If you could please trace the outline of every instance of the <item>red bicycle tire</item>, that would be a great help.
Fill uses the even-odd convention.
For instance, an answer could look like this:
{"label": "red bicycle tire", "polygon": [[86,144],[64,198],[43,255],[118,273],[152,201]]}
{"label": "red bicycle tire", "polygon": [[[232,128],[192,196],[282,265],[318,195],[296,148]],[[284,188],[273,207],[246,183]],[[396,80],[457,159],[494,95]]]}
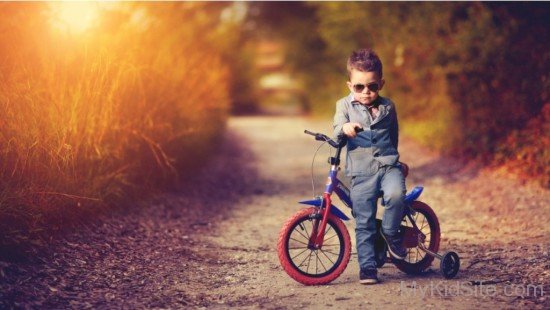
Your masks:
{"label": "red bicycle tire", "polygon": [[[430,206],[420,201],[414,201],[411,205],[412,209],[424,215],[428,221],[430,228],[430,242],[428,248],[431,252],[436,252],[439,250],[440,240],[440,227],[438,219],[434,212]],[[430,255],[426,254],[424,258],[418,262],[414,263],[410,263],[404,260],[399,260],[392,258],[392,261],[397,268],[402,271],[408,274],[418,274],[422,272],[428,268],[433,263],[434,257]]]}
{"label": "red bicycle tire", "polygon": [[283,268],[288,275],[296,281],[305,285],[321,285],[330,283],[341,275],[346,268],[349,262],[351,254],[351,241],[349,233],[343,221],[337,217],[331,214],[328,220],[332,225],[335,230],[338,229],[342,235],[344,251],[342,259],[337,267],[333,271],[326,275],[321,277],[314,277],[305,275],[297,269],[291,261],[287,250],[289,245],[288,246],[289,237],[297,223],[317,212],[317,209],[312,207],[300,210],[287,220],[280,231],[277,248],[279,260]]}

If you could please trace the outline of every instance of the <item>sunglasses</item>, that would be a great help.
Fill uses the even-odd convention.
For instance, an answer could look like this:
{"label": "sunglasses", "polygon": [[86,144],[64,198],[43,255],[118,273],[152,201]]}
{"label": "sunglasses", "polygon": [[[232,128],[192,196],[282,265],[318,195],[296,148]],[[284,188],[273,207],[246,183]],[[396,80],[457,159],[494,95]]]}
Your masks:
{"label": "sunglasses", "polygon": [[366,85],[364,84],[357,84],[353,85],[353,88],[354,92],[359,93],[364,92],[362,91],[366,88],[365,87],[370,91],[375,92],[379,91],[380,87],[380,86],[377,82],[373,82]]}

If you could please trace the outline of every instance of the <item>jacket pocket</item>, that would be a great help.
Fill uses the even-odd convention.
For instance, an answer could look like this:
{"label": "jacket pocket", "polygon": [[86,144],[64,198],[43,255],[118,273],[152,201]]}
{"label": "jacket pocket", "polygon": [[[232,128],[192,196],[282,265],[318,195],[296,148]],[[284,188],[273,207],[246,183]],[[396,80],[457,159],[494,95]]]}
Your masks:
{"label": "jacket pocket", "polygon": [[370,149],[369,149],[359,147],[349,152],[348,151],[347,156],[348,169],[351,176],[369,176],[373,175],[377,173],[380,167],[380,163],[370,154]]}

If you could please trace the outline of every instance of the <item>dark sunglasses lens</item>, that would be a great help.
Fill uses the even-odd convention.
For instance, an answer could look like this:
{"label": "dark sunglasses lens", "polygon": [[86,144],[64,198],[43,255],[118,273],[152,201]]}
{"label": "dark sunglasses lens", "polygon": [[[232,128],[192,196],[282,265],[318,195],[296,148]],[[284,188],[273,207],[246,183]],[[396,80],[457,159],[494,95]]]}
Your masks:
{"label": "dark sunglasses lens", "polygon": [[358,93],[363,92],[363,91],[365,88],[365,86],[369,90],[373,92],[375,92],[379,91],[379,85],[376,83],[372,83],[367,85],[361,84],[357,84],[353,85],[354,91]]}
{"label": "dark sunglasses lens", "polygon": [[360,93],[358,92],[362,92],[364,90],[365,86],[366,85],[360,84],[355,84],[354,86],[353,84],[354,91]]}
{"label": "dark sunglasses lens", "polygon": [[379,85],[377,83],[373,83],[368,85],[367,86],[367,87],[370,91],[375,92],[377,92],[379,89]]}

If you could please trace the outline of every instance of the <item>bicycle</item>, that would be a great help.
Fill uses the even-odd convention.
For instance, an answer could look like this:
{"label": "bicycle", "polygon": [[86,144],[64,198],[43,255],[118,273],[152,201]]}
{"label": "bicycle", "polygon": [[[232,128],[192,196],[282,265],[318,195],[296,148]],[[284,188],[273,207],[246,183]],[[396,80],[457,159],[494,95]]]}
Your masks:
{"label": "bicycle", "polygon": [[[325,135],[304,130],[306,134],[314,136],[316,140],[325,142],[336,149],[336,155],[329,157],[330,170],[323,195],[310,200],[301,201],[298,203],[312,206],[297,212],[286,221],[279,234],[277,249],[280,262],[286,273],[296,281],[306,285],[320,285],[329,283],[337,278],[343,273],[349,262],[351,254],[351,241],[349,233],[343,221],[351,220],[346,214],[332,204],[331,196],[334,192],[345,205],[353,211],[349,190],[337,177],[342,149],[348,140],[343,136],[334,141]],[[438,255],[441,233],[438,219],[431,207],[418,200],[423,191],[423,187],[418,186],[405,196],[405,205],[402,223],[399,230],[403,240],[403,245],[408,252],[404,260],[398,260],[388,255],[387,245],[381,235],[381,220],[377,219],[377,237],[375,242],[376,262],[378,268],[382,267],[387,261],[391,261],[398,269],[408,274],[420,274],[430,267],[435,257],[440,260],[440,271],[446,279],[454,278],[460,269],[460,258],[456,252],[451,251]],[[404,176],[408,175],[408,166],[401,163]]]}

